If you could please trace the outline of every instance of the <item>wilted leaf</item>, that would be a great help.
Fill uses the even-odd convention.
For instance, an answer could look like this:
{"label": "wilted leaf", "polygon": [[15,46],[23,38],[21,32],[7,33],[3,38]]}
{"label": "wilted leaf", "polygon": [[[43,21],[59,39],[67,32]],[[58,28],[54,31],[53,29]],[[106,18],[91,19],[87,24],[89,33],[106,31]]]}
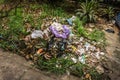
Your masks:
{"label": "wilted leaf", "polygon": [[37,54],[41,54],[43,51],[43,49],[39,49],[37,52]]}

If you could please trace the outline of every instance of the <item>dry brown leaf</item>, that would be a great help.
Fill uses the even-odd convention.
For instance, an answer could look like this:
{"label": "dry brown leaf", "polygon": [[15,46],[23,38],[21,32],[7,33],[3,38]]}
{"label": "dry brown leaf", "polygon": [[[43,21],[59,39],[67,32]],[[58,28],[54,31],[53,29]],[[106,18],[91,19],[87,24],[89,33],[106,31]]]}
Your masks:
{"label": "dry brown leaf", "polygon": [[46,53],[45,56],[44,54],[45,59],[50,59],[52,57],[50,55]]}
{"label": "dry brown leaf", "polygon": [[37,52],[37,54],[41,54],[43,51],[43,49],[39,49]]}
{"label": "dry brown leaf", "polygon": [[87,79],[92,80],[91,77],[91,75],[90,74],[86,74],[85,77]]}

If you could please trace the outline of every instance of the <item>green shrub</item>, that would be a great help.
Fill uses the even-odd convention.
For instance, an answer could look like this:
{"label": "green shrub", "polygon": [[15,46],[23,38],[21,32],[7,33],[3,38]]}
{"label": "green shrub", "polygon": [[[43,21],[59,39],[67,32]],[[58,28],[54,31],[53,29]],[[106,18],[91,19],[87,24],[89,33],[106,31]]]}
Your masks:
{"label": "green shrub", "polygon": [[75,22],[74,20],[75,26],[75,30],[77,30],[77,33],[75,34],[80,34],[78,35],[86,37],[87,35],[87,33],[84,27],[83,26],[83,21],[79,21],[81,20],[78,18],[76,18]]}
{"label": "green shrub", "polygon": [[73,64],[73,61],[69,59],[59,58],[53,58],[49,60],[44,59],[43,57],[39,57],[39,59],[37,63],[38,67],[39,68],[43,70],[48,70],[46,71],[52,72],[58,74],[62,74],[66,73],[66,70],[69,69],[70,65]]}
{"label": "green shrub", "polygon": [[114,15],[114,8],[109,6],[107,8],[103,10],[103,11],[106,16],[108,20],[112,19]]}
{"label": "green shrub", "polygon": [[91,22],[95,21],[95,18],[96,14],[95,16],[97,8],[98,4],[99,3],[95,0],[91,0],[91,1],[86,0],[86,2],[81,3],[80,7],[82,8],[78,9],[77,8],[77,13],[76,14],[80,19],[81,20],[85,21],[85,24],[87,22]]}
{"label": "green shrub", "polygon": [[100,41],[106,39],[104,37],[104,33],[101,31],[96,29],[94,30],[89,34],[88,38],[95,41]]}
{"label": "green shrub", "polygon": [[17,45],[22,37],[24,37],[27,33],[24,27],[23,18],[21,13],[11,16],[10,15],[7,19],[7,23],[4,24],[7,26],[0,26],[1,27],[0,30],[1,32],[0,35],[5,39],[1,40],[0,47],[1,47],[7,50],[7,49],[13,51],[18,50]]}

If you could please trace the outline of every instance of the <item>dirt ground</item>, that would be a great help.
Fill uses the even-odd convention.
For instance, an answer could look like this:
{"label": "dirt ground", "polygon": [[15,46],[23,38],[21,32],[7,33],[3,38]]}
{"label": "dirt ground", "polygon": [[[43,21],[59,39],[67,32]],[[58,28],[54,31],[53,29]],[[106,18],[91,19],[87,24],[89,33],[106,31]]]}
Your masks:
{"label": "dirt ground", "polygon": [[64,76],[57,76],[52,74],[48,74],[39,70],[38,70],[31,66],[31,62],[29,61],[27,61],[22,57],[18,55],[14,54],[10,52],[6,52],[1,49],[0,50],[0,62],[1,60],[0,65],[0,80],[74,80],[72,79],[77,80],[79,80],[79,78],[72,76],[62,75]]}
{"label": "dirt ground", "polygon": [[[107,41],[107,45],[106,49],[108,53],[106,56],[107,57],[107,61],[106,62],[102,62],[104,63],[104,67],[106,68],[106,74],[110,76],[109,77],[112,79],[110,80],[120,80],[120,36],[117,35],[117,32],[113,34],[114,33],[109,33],[105,32],[106,37]],[[107,71],[108,70],[110,71]]]}

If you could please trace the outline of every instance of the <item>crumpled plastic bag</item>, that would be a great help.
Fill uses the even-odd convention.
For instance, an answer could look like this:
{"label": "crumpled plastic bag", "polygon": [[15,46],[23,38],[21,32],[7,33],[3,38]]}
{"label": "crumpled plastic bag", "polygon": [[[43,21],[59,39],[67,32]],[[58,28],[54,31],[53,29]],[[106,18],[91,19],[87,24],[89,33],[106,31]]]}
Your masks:
{"label": "crumpled plastic bag", "polygon": [[50,25],[52,26],[58,31],[63,30],[62,24],[55,22],[54,22]]}
{"label": "crumpled plastic bag", "polygon": [[31,35],[31,38],[35,39],[36,38],[43,38],[43,34],[45,34],[40,30],[34,30]]}
{"label": "crumpled plastic bag", "polygon": [[58,23],[54,23],[49,27],[51,28],[49,28],[53,35],[54,33],[55,37],[60,38],[61,38],[65,39],[69,36],[70,32],[69,28],[65,25],[62,25]]}
{"label": "crumpled plastic bag", "polygon": [[73,24],[73,22],[76,18],[76,16],[72,16],[71,18],[67,19],[68,24],[72,26]]}

